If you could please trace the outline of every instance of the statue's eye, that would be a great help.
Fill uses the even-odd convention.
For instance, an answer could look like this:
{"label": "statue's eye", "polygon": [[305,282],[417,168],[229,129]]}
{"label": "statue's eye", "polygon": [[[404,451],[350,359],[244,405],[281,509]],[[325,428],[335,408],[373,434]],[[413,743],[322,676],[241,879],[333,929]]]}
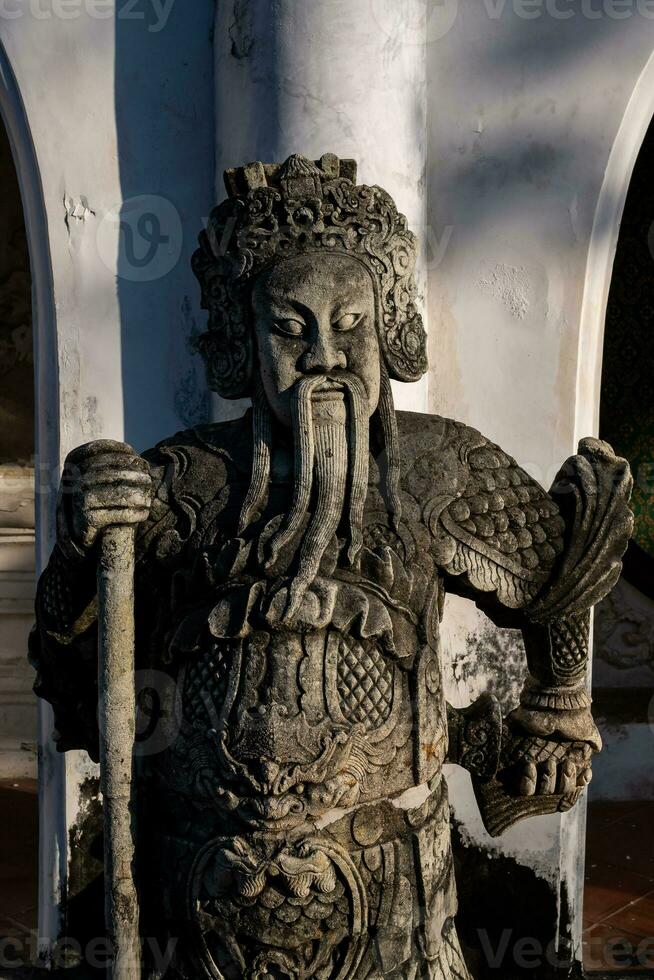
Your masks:
{"label": "statue's eye", "polygon": [[305,327],[304,323],[298,320],[289,318],[290,319],[281,319],[275,320],[275,326],[278,331],[288,336],[294,337],[298,337],[302,336]]}
{"label": "statue's eye", "polygon": [[342,315],[332,323],[333,328],[338,331],[348,331],[353,329],[360,322],[362,315],[358,313],[346,313]]}

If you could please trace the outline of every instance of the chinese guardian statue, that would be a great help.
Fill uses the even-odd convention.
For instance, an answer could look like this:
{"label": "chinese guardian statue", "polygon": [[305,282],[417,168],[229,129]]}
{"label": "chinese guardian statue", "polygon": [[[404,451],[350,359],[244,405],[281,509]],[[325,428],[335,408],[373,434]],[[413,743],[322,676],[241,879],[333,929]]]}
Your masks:
{"label": "chinese guardian statue", "polygon": [[[142,933],[178,939],[166,978],[341,980],[389,977],[470,980],[455,928],[456,902],[444,762],[469,769],[486,826],[495,835],[522,817],[570,808],[590,781],[592,755],[601,747],[586,688],[590,610],[615,584],[631,528],[629,467],[604,442],[586,438],[547,492],[498,446],[460,421],[394,410],[390,381],[417,381],[426,370],[425,339],[413,278],[415,239],[386,191],[357,183],[355,162],[327,154],[315,163],[296,155],[281,164],[254,163],[225,173],[228,198],[213,211],[193,263],[210,321],[199,342],[212,388],[226,398],[252,397],[252,408],[243,418],[178,433],[140,456],[124,443],[92,442],[69,455],[60,494],[57,544],[40,582],[31,657],[38,671],[37,692],[54,704],[59,749],[83,748],[98,759],[95,568],[98,537],[111,524],[136,526],[136,668],[164,676],[161,714],[171,730],[158,749],[137,759],[137,871]],[[490,693],[462,712],[444,701],[439,631],[446,593],[468,597],[498,625],[522,630],[529,673],[518,708],[505,719]]]}

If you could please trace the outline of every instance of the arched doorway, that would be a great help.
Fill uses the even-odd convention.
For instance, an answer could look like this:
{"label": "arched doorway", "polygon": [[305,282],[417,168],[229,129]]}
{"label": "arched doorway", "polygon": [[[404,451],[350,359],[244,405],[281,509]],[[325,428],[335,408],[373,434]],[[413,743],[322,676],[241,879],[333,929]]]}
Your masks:
{"label": "arched doorway", "polygon": [[37,704],[32,692],[33,674],[26,659],[27,637],[32,623],[35,580],[35,506],[34,483],[35,440],[34,401],[34,365],[30,266],[22,201],[10,143],[5,127],[0,123],[0,179],[3,191],[0,201],[0,822],[4,828],[0,840],[0,936],[5,954],[9,951],[7,940],[16,939],[16,949],[28,950],[37,919],[38,851],[37,746]]}
{"label": "arched doorway", "polygon": [[604,742],[604,751],[597,761],[589,796],[584,923],[585,962],[587,969],[622,976],[638,970],[651,977],[654,964],[654,840],[651,829],[654,818],[653,714],[654,696],[654,179],[654,127],[651,123],[634,166],[620,226],[607,303],[600,402],[600,435],[631,462],[635,482],[633,499],[635,531],[616,590],[596,609],[593,678],[594,705]]}

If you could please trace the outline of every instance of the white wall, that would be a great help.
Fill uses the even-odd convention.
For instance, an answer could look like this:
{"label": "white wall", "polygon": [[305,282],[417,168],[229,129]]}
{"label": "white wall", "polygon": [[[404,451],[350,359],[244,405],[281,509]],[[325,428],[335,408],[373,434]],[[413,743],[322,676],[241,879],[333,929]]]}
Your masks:
{"label": "white wall", "polygon": [[[427,197],[433,240],[447,244],[434,255],[429,274],[430,346],[429,408],[475,425],[511,453],[544,485],[549,486],[559,464],[575,450],[579,436],[596,434],[604,311],[617,231],[632,166],[654,110],[654,89],[646,67],[654,47],[654,10],[650,4],[595,2],[452,0],[447,31],[443,30],[442,11],[434,17],[428,51],[429,119]],[[541,818],[510,832],[498,844],[500,851],[535,869],[557,888],[565,881],[579,910],[583,883],[583,806],[562,818]],[[445,645],[456,675],[467,672],[470,693],[487,685],[489,668],[475,672],[470,653],[478,639],[494,643],[482,616],[457,600],[446,611]],[[454,812],[469,828],[472,839],[487,844],[467,782],[459,777],[453,787]],[[499,651],[515,647],[507,635],[499,640]],[[451,696],[461,698],[460,684],[451,684]]]}
{"label": "white wall", "polygon": [[[546,482],[575,444],[575,433],[580,322],[591,234],[610,154],[631,97],[654,46],[654,19],[635,13],[628,19],[588,19],[581,11],[588,3],[559,3],[572,16],[562,21],[546,13],[552,5],[533,0],[529,6],[533,20],[518,16],[519,0],[493,5],[490,0],[462,1],[450,32],[429,46],[429,219],[437,233],[449,230],[448,244],[430,275],[431,354],[430,403],[433,410],[456,414],[498,440]],[[643,92],[641,98],[654,110],[654,96]],[[610,239],[612,227],[603,227],[595,234]],[[628,172],[614,174],[616,182],[628,181]],[[637,152],[640,137],[635,132],[632,141]],[[499,17],[487,12],[503,10]]]}

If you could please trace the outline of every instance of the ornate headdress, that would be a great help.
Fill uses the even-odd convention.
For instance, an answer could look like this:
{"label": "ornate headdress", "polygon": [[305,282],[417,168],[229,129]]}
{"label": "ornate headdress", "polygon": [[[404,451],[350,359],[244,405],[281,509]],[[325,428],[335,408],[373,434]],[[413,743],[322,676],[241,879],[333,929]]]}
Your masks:
{"label": "ornate headdress", "polygon": [[207,228],[200,236],[200,246],[193,256],[193,269],[202,287],[202,306],[209,311],[209,329],[197,342],[207,362],[210,386],[225,398],[237,398],[252,394],[253,339],[250,321],[249,291],[254,276],[284,258],[312,250],[345,254],[359,260],[369,270],[376,292],[378,337],[389,377],[403,381],[415,381],[427,370],[425,332],[416,304],[416,287],[413,275],[417,240],[387,192],[376,186],[356,185],[356,162],[327,154],[315,163],[295,154],[280,165],[256,163],[224,173],[229,197],[211,212]]}

